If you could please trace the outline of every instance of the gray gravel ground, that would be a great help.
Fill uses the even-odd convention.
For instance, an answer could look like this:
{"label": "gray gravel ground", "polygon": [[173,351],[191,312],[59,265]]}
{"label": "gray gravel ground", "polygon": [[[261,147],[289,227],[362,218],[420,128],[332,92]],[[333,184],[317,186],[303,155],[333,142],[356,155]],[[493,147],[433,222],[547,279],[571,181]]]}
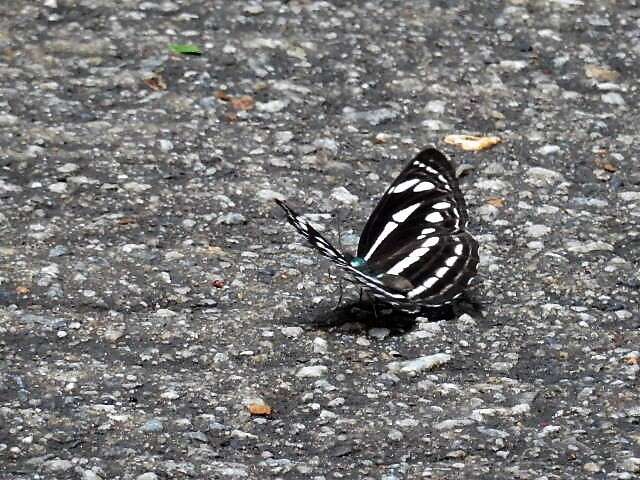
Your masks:
{"label": "gray gravel ground", "polygon": [[[640,223],[639,110],[640,2],[635,0],[385,1],[352,2],[270,1],[13,0],[0,5],[0,478],[138,479],[196,478],[369,479],[499,479],[638,478],[640,470],[640,298]],[[331,311],[339,295],[337,273],[302,244],[271,200],[284,197],[350,248],[383,189],[411,156],[428,143],[436,143],[467,171],[462,183],[481,248],[481,282],[469,293],[484,307],[446,320],[435,314],[409,325],[393,313],[374,322],[361,307]],[[482,153],[464,153],[441,142],[450,133],[494,134],[505,143]],[[195,43],[204,50],[200,57],[169,52],[171,43]]]}

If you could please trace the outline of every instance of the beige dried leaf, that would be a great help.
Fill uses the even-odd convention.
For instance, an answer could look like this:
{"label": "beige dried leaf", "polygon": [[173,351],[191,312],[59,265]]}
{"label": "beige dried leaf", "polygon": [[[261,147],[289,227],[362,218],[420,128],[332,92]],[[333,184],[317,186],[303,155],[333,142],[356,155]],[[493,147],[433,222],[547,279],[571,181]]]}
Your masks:
{"label": "beige dried leaf", "polygon": [[454,135],[449,135],[444,138],[444,142],[448,144],[457,146],[466,151],[480,151],[488,149],[502,142],[502,141],[499,137],[489,136],[484,137],[480,136],[453,134]]}
{"label": "beige dried leaf", "polygon": [[601,82],[614,82],[620,77],[620,73],[618,71],[603,67],[595,65],[586,65],[584,69],[585,71],[585,75],[589,78],[591,78]]}

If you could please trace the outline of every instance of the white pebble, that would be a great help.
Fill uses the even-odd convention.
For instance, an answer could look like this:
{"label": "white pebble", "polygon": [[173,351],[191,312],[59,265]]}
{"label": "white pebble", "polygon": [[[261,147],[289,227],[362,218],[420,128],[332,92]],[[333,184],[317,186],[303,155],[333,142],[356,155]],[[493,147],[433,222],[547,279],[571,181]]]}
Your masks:
{"label": "white pebble", "polygon": [[59,265],[55,264],[51,264],[42,268],[40,271],[42,274],[51,277],[55,278],[59,277],[60,269]]}
{"label": "white pebble", "polygon": [[290,131],[280,131],[275,133],[274,137],[277,144],[285,144],[290,142],[294,138],[294,134]]}
{"label": "white pebble", "polygon": [[551,185],[564,180],[562,174],[552,170],[540,167],[532,167],[527,170],[527,181],[535,186],[543,187],[541,186]]}
{"label": "white pebble", "polygon": [[124,184],[123,187],[124,188],[129,191],[136,192],[142,192],[152,188],[151,185],[141,183],[133,181]]}
{"label": "white pebble", "polygon": [[535,241],[531,241],[527,243],[527,248],[528,248],[532,250],[543,250],[544,248],[544,242],[542,241],[537,240]]}
{"label": "white pebble", "polygon": [[620,192],[618,193],[618,197],[622,200],[626,202],[629,202],[640,201],[640,192],[632,191],[628,191],[624,192]]}
{"label": "white pebble", "polygon": [[264,112],[273,113],[281,111],[287,107],[289,103],[288,100],[275,100],[267,102],[260,102],[256,103],[256,110]]}
{"label": "white pebble", "polygon": [[404,361],[393,362],[388,365],[388,369],[393,372],[414,373],[431,369],[435,367],[447,363],[452,359],[451,355],[442,353],[432,354],[434,355],[425,356],[410,360]]}
{"label": "white pebble", "polygon": [[441,114],[445,112],[446,104],[447,103],[441,100],[433,100],[428,102],[425,106],[425,111],[428,112],[432,113]]}
{"label": "white pebble", "polygon": [[49,185],[48,189],[53,192],[56,193],[64,193],[67,189],[67,183],[65,182],[57,182],[50,185]]}
{"label": "white pebble", "polygon": [[153,472],[146,472],[136,477],[136,480],[158,480],[159,477]]}
{"label": "white pebble", "polygon": [[318,149],[322,149],[330,152],[335,155],[338,150],[338,145],[336,141],[332,139],[328,138],[321,138],[314,141],[313,145]]}
{"label": "white pebble", "polygon": [[542,155],[549,155],[557,153],[560,151],[560,147],[556,145],[545,145],[536,150],[536,151]]}
{"label": "white pebble", "polygon": [[65,163],[65,164],[57,168],[57,171],[63,173],[69,173],[77,170],[79,167],[77,164],[73,163]]}
{"label": "white pebble", "polygon": [[576,253],[587,253],[595,251],[613,251],[614,247],[610,244],[602,241],[588,241],[582,242],[574,240],[570,240],[566,242],[566,247],[569,252]]}
{"label": "white pebble", "polygon": [[526,227],[526,232],[525,230],[526,235],[530,237],[537,238],[548,235],[551,231],[551,228],[545,225],[537,224],[533,224]]}
{"label": "white pebble", "polygon": [[601,95],[601,99],[604,103],[621,106],[627,105],[624,99],[619,93],[615,92],[609,92]]}
{"label": "white pebble", "polygon": [[383,340],[390,335],[390,330],[386,328],[371,328],[368,332],[369,336],[377,339],[378,340]]}
{"label": "white pebble", "polygon": [[180,394],[173,390],[167,390],[160,395],[162,399],[174,400],[180,398]]}
{"label": "white pebble", "polygon": [[640,473],[640,458],[638,457],[630,457],[626,459],[625,459],[623,463],[623,467],[627,472]]}
{"label": "white pebble", "polygon": [[331,198],[341,203],[349,205],[358,203],[359,198],[355,195],[351,194],[345,187],[338,187],[333,189],[331,194]]}
{"label": "white pebble", "polygon": [[233,225],[237,225],[245,222],[246,219],[243,214],[230,212],[221,216],[217,218],[216,223],[217,224]]}
{"label": "white pebble", "polygon": [[300,378],[319,378],[327,375],[328,371],[327,367],[323,365],[316,365],[310,366],[300,368],[295,375]]}
{"label": "white pebble", "polygon": [[285,327],[281,329],[282,334],[287,337],[292,338],[296,338],[300,336],[303,332],[303,329],[300,327]]}
{"label": "white pebble", "polygon": [[268,189],[262,189],[257,192],[257,196],[260,200],[267,201],[271,201],[275,199],[284,200],[285,200],[286,197],[282,193]]}
{"label": "white pebble", "polygon": [[158,142],[161,151],[166,152],[173,150],[174,146],[172,142],[168,140],[164,139],[160,139]]}
{"label": "white pebble", "polygon": [[55,472],[65,471],[69,470],[73,467],[73,463],[68,460],[54,459],[55,460],[50,460],[44,463],[45,469]]}
{"label": "white pebble", "polygon": [[326,340],[322,338],[318,337],[316,337],[313,341],[313,349],[314,353],[323,354],[327,353],[328,348],[328,344]]}

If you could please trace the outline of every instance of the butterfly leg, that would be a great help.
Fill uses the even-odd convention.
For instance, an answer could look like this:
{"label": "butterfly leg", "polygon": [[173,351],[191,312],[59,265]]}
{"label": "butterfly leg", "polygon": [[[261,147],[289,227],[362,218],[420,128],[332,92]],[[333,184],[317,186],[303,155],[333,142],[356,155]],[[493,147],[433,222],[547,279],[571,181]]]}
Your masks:
{"label": "butterfly leg", "polygon": [[342,283],[342,277],[339,277],[338,285],[339,289],[339,298],[337,303],[334,308],[334,310],[338,308],[342,303],[344,292],[343,286]]}
{"label": "butterfly leg", "polygon": [[370,298],[373,311],[375,320],[377,321],[379,317],[378,317],[376,305],[376,300],[374,296],[370,295],[369,296]]}
{"label": "butterfly leg", "polygon": [[366,294],[366,296],[372,307],[373,315],[374,313],[374,317],[377,321],[378,318],[376,306],[376,301],[374,296],[373,296],[363,288],[360,288],[359,303],[362,304],[363,302],[363,298]]}

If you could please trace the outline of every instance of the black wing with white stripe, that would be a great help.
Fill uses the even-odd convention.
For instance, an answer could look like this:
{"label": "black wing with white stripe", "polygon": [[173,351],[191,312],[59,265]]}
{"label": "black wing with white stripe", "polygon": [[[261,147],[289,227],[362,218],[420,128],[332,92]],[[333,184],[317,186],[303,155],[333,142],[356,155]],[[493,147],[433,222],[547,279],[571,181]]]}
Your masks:
{"label": "black wing with white stripe", "polygon": [[301,216],[292,209],[282,200],[275,199],[275,201],[285,212],[289,223],[315,248],[323,255],[342,268],[350,275],[352,279],[364,287],[368,289],[377,296],[386,298],[390,301],[400,304],[405,300],[405,296],[402,292],[396,291],[384,283],[384,281],[368,274],[351,265],[350,260],[352,256],[347,256],[341,253]]}
{"label": "black wing with white stripe", "polygon": [[437,306],[447,303],[461,293],[476,272],[478,261],[478,246],[474,238],[465,230],[468,220],[465,202],[451,163],[443,154],[434,148],[426,148],[410,162],[389,187],[372,213],[361,235],[357,255],[365,260],[370,270],[400,277],[409,281],[413,288],[407,291],[407,300],[420,304]]}
{"label": "black wing with white stripe", "polygon": [[343,254],[334,247],[308,222],[287,205],[284,201],[275,198],[275,202],[286,212],[288,222],[303,236],[305,237],[310,244],[333,262],[342,267],[349,265],[349,263]]}

